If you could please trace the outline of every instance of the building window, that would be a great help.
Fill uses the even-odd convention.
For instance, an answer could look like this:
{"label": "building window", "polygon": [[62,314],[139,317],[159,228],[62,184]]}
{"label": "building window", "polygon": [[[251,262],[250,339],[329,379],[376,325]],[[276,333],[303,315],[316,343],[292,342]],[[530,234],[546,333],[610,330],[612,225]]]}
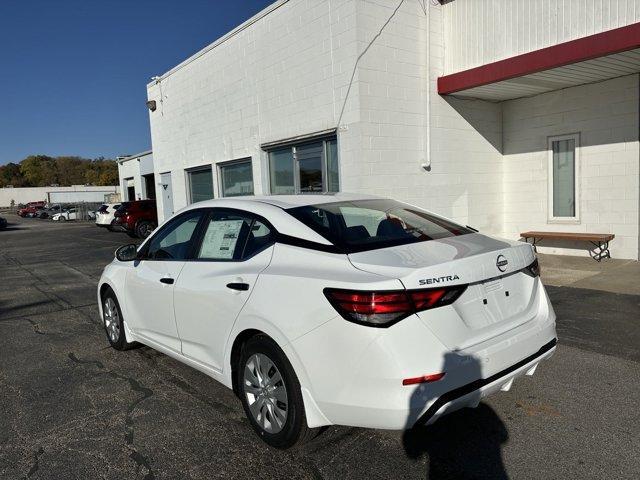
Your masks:
{"label": "building window", "polygon": [[219,165],[220,188],[221,196],[226,197],[253,195],[254,193],[252,163],[250,158],[242,160],[225,163]]}
{"label": "building window", "polygon": [[279,148],[269,151],[269,169],[271,194],[279,194],[334,192],[339,191],[339,176],[337,142],[336,138],[330,138]]}
{"label": "building window", "polygon": [[194,203],[214,198],[213,189],[213,183],[212,168],[208,166],[187,171],[187,173],[189,196],[189,203]]}
{"label": "building window", "polygon": [[578,160],[579,140],[578,134],[560,136],[550,137],[548,146],[549,154],[549,163],[548,167],[549,177],[549,220],[553,222],[579,222],[579,164]]}

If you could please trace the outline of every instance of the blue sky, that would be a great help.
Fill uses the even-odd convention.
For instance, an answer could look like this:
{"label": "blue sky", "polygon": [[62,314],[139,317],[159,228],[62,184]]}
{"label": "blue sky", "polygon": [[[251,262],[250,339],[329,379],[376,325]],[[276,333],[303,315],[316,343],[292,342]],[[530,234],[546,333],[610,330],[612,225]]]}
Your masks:
{"label": "blue sky", "polygon": [[153,75],[162,74],[269,4],[269,0],[0,0],[0,164],[19,160],[31,154],[64,155],[78,155],[90,158],[101,156],[113,158],[117,155],[139,152],[151,148],[146,97],[146,84]]}

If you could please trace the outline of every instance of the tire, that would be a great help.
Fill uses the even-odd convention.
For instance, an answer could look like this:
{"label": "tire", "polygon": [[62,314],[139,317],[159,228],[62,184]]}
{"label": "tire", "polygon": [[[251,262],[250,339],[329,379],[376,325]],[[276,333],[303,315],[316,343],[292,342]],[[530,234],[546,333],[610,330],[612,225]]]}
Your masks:
{"label": "tire", "polygon": [[143,239],[147,238],[155,228],[157,226],[153,222],[142,220],[136,225],[135,229],[135,233],[138,238]]}
{"label": "tire", "polygon": [[[262,334],[250,338],[244,346],[236,370],[238,390],[245,413],[257,435],[268,444],[276,448],[283,449],[302,444],[314,437],[318,429],[309,429],[307,425],[302,395],[298,379],[290,363],[284,353],[272,339]],[[261,372],[258,376],[257,371]]]}
{"label": "tire", "polygon": [[124,328],[122,312],[116,296],[112,289],[108,288],[102,296],[103,323],[108,341],[113,348],[120,351],[128,350],[136,346],[136,343],[127,343]]}
{"label": "tire", "polygon": [[61,215],[58,219],[58,221],[66,222],[65,221],[67,220],[66,217],[62,216]]}

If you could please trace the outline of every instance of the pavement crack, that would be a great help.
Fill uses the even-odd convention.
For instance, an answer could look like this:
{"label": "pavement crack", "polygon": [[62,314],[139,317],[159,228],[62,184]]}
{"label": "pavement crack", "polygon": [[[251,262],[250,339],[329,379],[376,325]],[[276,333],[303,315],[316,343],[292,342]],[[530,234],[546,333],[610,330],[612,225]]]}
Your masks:
{"label": "pavement crack", "polygon": [[138,471],[144,467],[147,471],[144,480],[154,480],[155,476],[150,465],[150,460],[136,449],[134,445],[135,432],[133,414],[134,410],[144,401],[154,395],[154,391],[143,385],[138,381],[132,377],[123,375],[110,370],[106,370],[103,363],[97,360],[88,359],[84,360],[77,357],[74,352],[68,352],[68,358],[73,362],[82,365],[92,365],[105,372],[99,372],[115,378],[127,381],[131,390],[142,394],[127,406],[125,420],[125,442],[131,452],[129,457],[136,463]]}
{"label": "pavement crack", "polygon": [[68,356],[72,361],[79,364],[90,365],[94,365],[101,369],[104,369],[104,365],[99,361],[95,360],[80,360],[73,352],[69,352]]}
{"label": "pavement crack", "polygon": [[39,463],[40,457],[44,452],[44,450],[41,446],[38,451],[34,454],[34,462],[29,471],[27,474],[27,478],[31,478],[39,469]]}
{"label": "pavement crack", "polygon": [[45,332],[41,331],[40,328],[40,324],[28,318],[25,319],[25,320],[30,323],[35,333],[41,335],[45,335]]}
{"label": "pavement crack", "polygon": [[154,480],[155,476],[147,458],[139,452],[137,450],[133,449],[129,457],[137,464],[137,472],[139,472],[141,467],[146,469],[148,473],[144,476],[144,480]]}

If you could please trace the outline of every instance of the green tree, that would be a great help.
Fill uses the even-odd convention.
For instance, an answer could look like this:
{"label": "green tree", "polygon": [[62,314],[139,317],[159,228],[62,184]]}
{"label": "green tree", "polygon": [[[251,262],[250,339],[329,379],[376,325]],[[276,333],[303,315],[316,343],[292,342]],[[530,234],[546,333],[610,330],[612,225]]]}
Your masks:
{"label": "green tree", "polygon": [[52,157],[44,155],[32,155],[22,160],[19,164],[11,163],[0,167],[0,188],[10,184],[15,187],[32,186],[48,186],[52,184],[57,184],[64,186],[88,184],[95,185],[118,185],[118,170],[117,163],[113,160],[100,157],[94,160],[86,159],[76,156],[66,156]]}
{"label": "green tree", "polygon": [[35,156],[30,156],[20,162],[20,170],[23,176],[30,186],[46,186],[57,182],[57,172],[55,159],[45,155],[33,155]]}
{"label": "green tree", "polygon": [[57,183],[64,185],[81,185],[85,183],[85,173],[88,161],[76,156],[62,156],[55,159],[57,174]]}
{"label": "green tree", "polygon": [[117,185],[119,181],[119,176],[118,171],[117,162],[112,160],[101,159],[92,162],[98,166],[99,176],[97,185],[106,186]]}
{"label": "green tree", "polygon": [[22,175],[19,165],[15,163],[8,163],[8,164],[0,166],[0,187],[5,187],[11,185],[14,187],[21,187],[28,186],[26,181]]}

